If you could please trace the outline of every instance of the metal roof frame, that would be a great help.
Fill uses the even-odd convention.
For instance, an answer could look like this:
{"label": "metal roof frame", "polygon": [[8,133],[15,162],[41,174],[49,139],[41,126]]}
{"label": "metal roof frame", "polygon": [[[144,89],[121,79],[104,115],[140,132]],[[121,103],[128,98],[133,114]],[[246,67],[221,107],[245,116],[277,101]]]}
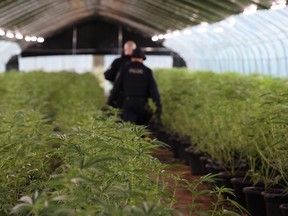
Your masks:
{"label": "metal roof frame", "polygon": [[[38,36],[44,36],[52,34],[66,25],[88,16],[99,16],[108,17],[122,24],[127,24],[136,29],[150,35],[171,30],[179,29],[198,24],[203,21],[209,22],[213,22],[221,20],[228,16],[242,12],[243,8],[253,2],[262,8],[268,8],[271,4],[271,0],[260,0],[256,1],[250,0],[243,0],[239,1],[231,0],[222,0],[220,1],[208,0],[143,0],[54,0],[0,0],[0,27],[7,29],[16,30],[20,31],[26,34],[35,35],[42,33]],[[52,28],[49,26],[57,24],[57,27]]]}
{"label": "metal roof frame", "polygon": [[[65,28],[88,18],[98,17],[130,27],[150,37],[156,34],[161,34],[179,29],[190,28],[198,25],[202,22],[214,23],[223,20],[232,15],[239,14],[250,4],[255,4],[261,9],[271,8],[272,0],[167,0],[0,0],[0,28],[27,35],[33,36],[48,37]],[[236,29],[230,31],[236,37],[234,41],[229,39],[223,40],[219,34],[212,39],[211,33],[201,37],[192,38],[184,37],[190,43],[194,43],[194,52],[184,43],[178,39],[174,41],[182,49],[174,48],[181,55],[188,55],[190,60],[193,56],[200,61],[204,60],[196,55],[201,53],[208,58],[201,48],[205,47],[210,50],[215,51],[221,47],[225,49],[220,53],[215,54],[214,58],[220,68],[221,63],[218,58],[228,58],[231,51],[234,56],[243,57],[245,51],[245,47],[249,47],[249,44],[264,43],[268,37],[269,33],[262,29],[258,30],[267,36],[264,40],[248,28],[250,26],[242,26],[240,30]],[[0,37],[2,39],[17,42],[24,50],[29,44],[24,40],[9,39],[6,37]],[[280,21],[274,24],[281,34],[285,39],[287,34],[283,28],[284,23]],[[257,47],[250,50],[252,52],[258,52],[267,53],[267,48],[265,43],[264,47]],[[243,37],[248,33],[251,34],[250,42],[243,41]],[[256,29],[262,21],[256,19],[252,21]],[[279,37],[275,37],[281,44],[285,45],[285,40]],[[280,11],[278,20],[287,15]],[[201,41],[210,37],[209,43]],[[269,20],[263,18],[268,24]],[[287,53],[286,48],[282,51]]]}

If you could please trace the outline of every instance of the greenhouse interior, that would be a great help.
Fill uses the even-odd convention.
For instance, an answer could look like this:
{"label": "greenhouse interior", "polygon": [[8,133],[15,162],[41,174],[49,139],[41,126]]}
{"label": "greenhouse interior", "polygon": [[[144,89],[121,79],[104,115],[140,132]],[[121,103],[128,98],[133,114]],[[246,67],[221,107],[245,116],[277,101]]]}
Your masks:
{"label": "greenhouse interior", "polygon": [[27,216],[185,216],[288,216],[288,7],[288,1],[284,0],[23,0],[0,0],[0,216],[16,215]]}

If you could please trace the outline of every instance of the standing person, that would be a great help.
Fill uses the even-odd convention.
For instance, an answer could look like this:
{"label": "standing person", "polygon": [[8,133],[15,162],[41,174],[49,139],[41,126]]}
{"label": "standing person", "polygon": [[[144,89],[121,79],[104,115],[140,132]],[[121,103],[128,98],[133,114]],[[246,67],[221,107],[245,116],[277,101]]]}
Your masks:
{"label": "standing person", "polygon": [[112,105],[117,98],[120,92],[123,91],[124,95],[123,111],[122,115],[122,119],[139,125],[148,124],[149,120],[147,117],[149,113],[148,112],[148,98],[152,98],[153,102],[157,105],[156,115],[159,119],[162,109],[160,97],[158,89],[157,84],[153,76],[152,70],[144,65],[143,62],[146,58],[142,51],[137,47],[133,52],[131,58],[131,63],[127,65],[121,70],[120,74],[115,83],[108,101],[108,105]]}
{"label": "standing person", "polygon": [[[104,75],[105,79],[113,83],[114,83],[118,76],[121,69],[122,68],[131,62],[131,56],[133,52],[134,49],[136,49],[136,43],[133,41],[127,41],[124,45],[124,49],[123,53],[121,57],[114,60],[110,66],[104,73]],[[122,108],[123,98],[121,92],[116,100],[115,98],[115,100],[112,106],[116,108]]]}

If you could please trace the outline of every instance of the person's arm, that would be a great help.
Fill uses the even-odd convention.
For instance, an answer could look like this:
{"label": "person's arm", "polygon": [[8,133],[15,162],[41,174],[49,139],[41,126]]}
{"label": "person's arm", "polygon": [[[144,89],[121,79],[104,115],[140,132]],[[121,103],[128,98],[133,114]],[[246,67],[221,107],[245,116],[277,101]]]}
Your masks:
{"label": "person's arm", "polygon": [[149,86],[149,92],[150,96],[155,104],[156,104],[157,107],[156,114],[159,118],[162,112],[162,106],[160,96],[158,89],[158,87],[155,79],[151,70],[150,69]]}
{"label": "person's arm", "polygon": [[114,85],[110,93],[110,96],[109,96],[107,104],[114,107],[117,107],[117,104],[114,103],[117,103],[117,98],[119,97],[119,93],[123,90],[124,74],[125,73],[124,69],[120,71],[119,70],[119,75],[115,81]]}
{"label": "person's arm", "polygon": [[104,75],[105,79],[110,81],[113,82],[115,81],[118,71],[119,72],[121,65],[121,59],[119,58],[117,59],[115,59],[112,63],[110,67],[104,72]]}

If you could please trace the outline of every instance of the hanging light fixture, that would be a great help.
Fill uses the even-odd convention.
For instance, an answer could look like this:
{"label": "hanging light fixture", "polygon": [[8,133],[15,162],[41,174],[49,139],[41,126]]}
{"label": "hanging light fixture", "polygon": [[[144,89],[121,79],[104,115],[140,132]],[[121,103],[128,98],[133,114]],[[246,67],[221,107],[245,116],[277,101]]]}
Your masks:
{"label": "hanging light fixture", "polygon": [[164,38],[164,36],[165,35],[162,34],[158,35],[158,38],[161,40],[165,39]]}
{"label": "hanging light fixture", "polygon": [[25,41],[30,42],[31,41],[31,37],[29,36],[25,36]]}
{"label": "hanging light fixture", "polygon": [[234,17],[230,17],[229,19],[228,17],[228,25],[230,28],[234,27],[236,23],[236,19]]}
{"label": "hanging light fixture", "polygon": [[281,9],[287,7],[287,5],[286,0],[274,0],[272,3],[271,7],[269,8],[273,10]]}
{"label": "hanging light fixture", "polygon": [[44,38],[43,37],[31,36],[27,36],[27,35],[25,36],[18,31],[5,30],[1,28],[0,29],[0,36],[5,36],[10,39],[12,39],[16,38],[18,40],[25,40],[27,42],[35,42],[42,43],[44,42]]}
{"label": "hanging light fixture", "polygon": [[21,34],[19,33],[16,33],[15,36],[16,39],[21,40],[25,37]]}
{"label": "hanging light fixture", "polygon": [[156,42],[157,41],[159,40],[158,36],[156,35],[152,37],[152,41]]}
{"label": "hanging light fixture", "polygon": [[43,43],[45,41],[43,37],[38,37],[37,40],[38,43]]}
{"label": "hanging light fixture", "polygon": [[256,13],[258,8],[256,4],[252,4],[250,5],[244,9],[243,13],[244,15],[248,15]]}
{"label": "hanging light fixture", "polygon": [[31,39],[31,41],[36,42],[37,41],[37,37],[36,36],[32,36]]}
{"label": "hanging light fixture", "polygon": [[0,36],[5,36],[6,34],[6,32],[4,30],[0,29]]}
{"label": "hanging light fixture", "polygon": [[6,33],[6,37],[11,39],[14,38],[14,34],[10,31],[7,31]]}

